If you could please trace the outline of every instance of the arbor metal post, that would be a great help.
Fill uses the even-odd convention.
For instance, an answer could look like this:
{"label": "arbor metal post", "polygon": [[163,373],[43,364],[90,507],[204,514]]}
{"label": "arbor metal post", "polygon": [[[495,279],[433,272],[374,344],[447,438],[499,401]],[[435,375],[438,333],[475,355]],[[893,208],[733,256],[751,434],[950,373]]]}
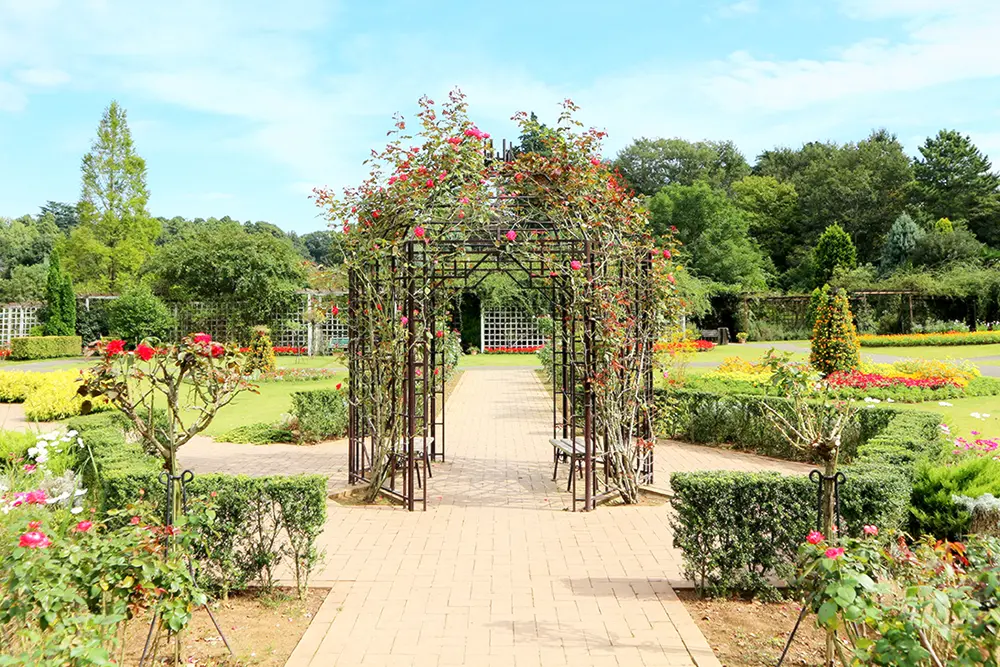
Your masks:
{"label": "arbor metal post", "polygon": [[407,416],[406,422],[407,426],[407,471],[404,477],[406,488],[406,506],[409,511],[414,511],[414,497],[415,489],[414,482],[416,414],[416,390],[415,379],[416,363],[414,346],[416,334],[415,326],[414,275],[413,263],[414,259],[414,241],[407,241],[407,258],[406,295],[404,301],[404,314],[407,319],[407,334],[406,338],[407,350],[407,379],[406,386]]}
{"label": "arbor metal post", "polygon": [[584,464],[585,484],[585,494],[584,511],[594,510],[594,491],[595,471],[594,466],[595,442],[593,406],[593,376],[594,370],[592,357],[594,341],[594,323],[591,315],[591,302],[593,295],[593,283],[594,273],[592,263],[592,251],[591,242],[589,238],[585,243],[586,284],[584,290],[583,310],[584,324],[584,429],[585,460]]}

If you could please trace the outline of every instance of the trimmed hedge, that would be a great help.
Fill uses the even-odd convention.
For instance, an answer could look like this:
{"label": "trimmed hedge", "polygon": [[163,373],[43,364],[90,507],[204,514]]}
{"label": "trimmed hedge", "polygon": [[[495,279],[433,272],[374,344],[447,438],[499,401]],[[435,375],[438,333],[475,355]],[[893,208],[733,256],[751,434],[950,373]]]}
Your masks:
{"label": "trimmed hedge", "polygon": [[78,336],[32,336],[12,339],[10,358],[14,360],[35,360],[79,356],[82,352],[82,339]]}
{"label": "trimmed hedge", "polygon": [[972,332],[960,332],[884,335],[871,335],[861,336],[859,340],[862,347],[946,346],[959,345],[975,345],[1000,343],[1000,330],[983,330]]}
{"label": "trimmed hedge", "polygon": [[[796,551],[807,533],[816,527],[817,493],[815,484],[804,476],[783,475],[775,472],[755,473],[717,471],[710,472],[672,473],[671,478],[673,515],[674,546],[682,550],[684,573],[703,592],[722,595],[738,592],[761,594],[773,590],[769,580],[774,577],[786,579],[792,574]],[[902,527],[908,511],[910,486],[904,477],[890,470],[853,469],[849,466],[844,469],[847,480],[841,489],[841,507],[843,522],[850,534],[859,534],[864,524],[873,524],[890,530]]]}
{"label": "trimmed hedge", "polygon": [[[815,527],[817,508],[817,486],[805,476],[788,476],[777,473],[699,472],[671,474],[674,546],[682,549],[685,575],[695,581],[700,590],[719,595],[734,592],[766,593],[772,590],[768,579],[789,577],[797,548],[807,533]],[[903,529],[910,515],[915,470],[944,447],[939,414],[879,407],[858,412],[856,423],[846,433],[841,456],[853,463],[842,468],[847,480],[841,490],[841,506],[844,529],[854,536],[868,523],[889,531]],[[661,402],[677,408],[673,424],[684,438],[706,443],[737,442],[754,453],[796,460],[808,460],[804,453],[790,446],[763,415],[763,401],[778,409],[791,409],[789,400],[776,397],[717,395],[677,390],[660,394]]]}
{"label": "trimmed hedge", "polygon": [[[719,393],[676,388],[655,390],[658,434],[698,444],[730,446],[759,455],[795,461],[816,462],[808,453],[793,447],[766,417],[764,403],[791,416],[793,404],[784,397]],[[843,434],[841,449],[842,460],[849,461],[857,457],[862,444],[886,444],[885,439],[873,440],[876,436],[884,433],[890,422],[902,418],[894,428],[905,428],[900,436],[906,441],[905,447],[921,449],[943,444],[938,426],[943,418],[936,413],[880,406],[858,411],[856,421]]]}
{"label": "trimmed hedge", "polygon": [[347,398],[345,392],[337,389],[320,389],[292,393],[292,414],[296,419],[299,440],[312,442],[332,438],[342,437],[347,434],[348,420]]}
{"label": "trimmed hedge", "polygon": [[[268,588],[274,584],[277,567],[285,560],[290,561],[301,588],[306,585],[309,573],[318,560],[315,542],[326,520],[327,479],[321,475],[273,476],[251,477],[243,475],[201,474],[187,486],[189,500],[204,499],[215,493],[216,521],[198,549],[199,577],[203,584],[224,594],[255,584]],[[166,490],[159,480],[163,462],[144,451],[140,443],[129,438],[125,419],[118,413],[82,416],[68,421],[68,428],[78,431],[86,444],[76,465],[102,513],[126,507],[143,498],[158,505]],[[125,520],[125,516],[108,515],[109,521]]]}

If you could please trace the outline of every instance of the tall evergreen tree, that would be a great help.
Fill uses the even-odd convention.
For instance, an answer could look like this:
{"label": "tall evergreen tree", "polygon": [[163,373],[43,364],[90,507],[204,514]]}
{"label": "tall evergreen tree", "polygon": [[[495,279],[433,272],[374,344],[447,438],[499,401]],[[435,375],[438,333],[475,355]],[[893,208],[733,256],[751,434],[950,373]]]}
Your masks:
{"label": "tall evergreen tree", "polygon": [[919,149],[921,156],[914,164],[915,188],[918,200],[933,217],[967,222],[969,229],[983,242],[1000,246],[1000,177],[991,171],[991,163],[967,136],[953,130],[942,130],[934,137],[929,137]]}
{"label": "tall evergreen tree", "polygon": [[910,255],[925,234],[907,213],[902,213],[894,222],[886,239],[882,254],[880,269],[883,274],[887,275],[904,265],[910,259]]}
{"label": "tall evergreen tree", "polygon": [[53,252],[50,256],[45,296],[46,304],[43,314],[45,335],[56,336],[66,336],[75,334],[76,322],[76,305],[71,280],[63,270],[58,252]]}
{"label": "tall evergreen tree", "polygon": [[857,264],[857,252],[850,235],[838,224],[828,226],[820,237],[815,250],[816,280],[818,284],[823,284],[829,281],[838,267],[849,270],[855,268]]}
{"label": "tall evergreen tree", "polygon": [[154,242],[160,231],[160,223],[147,212],[149,193],[146,181],[146,162],[135,150],[124,110],[115,100],[105,110],[90,152],[82,159],[81,176],[81,198],[78,205],[79,225],[73,229],[66,247],[66,260],[71,273],[91,291],[117,291],[129,284],[139,268],[152,252]]}

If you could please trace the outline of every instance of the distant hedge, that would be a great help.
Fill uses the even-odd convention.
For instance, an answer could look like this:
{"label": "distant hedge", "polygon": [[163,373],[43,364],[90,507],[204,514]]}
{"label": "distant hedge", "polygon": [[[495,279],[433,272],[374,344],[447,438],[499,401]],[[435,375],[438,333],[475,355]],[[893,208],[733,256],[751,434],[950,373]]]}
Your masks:
{"label": "distant hedge", "polygon": [[346,393],[339,389],[319,389],[292,393],[292,414],[297,422],[296,430],[300,441],[314,441],[342,437],[347,434],[348,420],[347,400]]}
{"label": "distant hedge", "polygon": [[12,339],[10,358],[14,360],[34,360],[78,356],[82,353],[82,340],[80,336],[32,336]]}

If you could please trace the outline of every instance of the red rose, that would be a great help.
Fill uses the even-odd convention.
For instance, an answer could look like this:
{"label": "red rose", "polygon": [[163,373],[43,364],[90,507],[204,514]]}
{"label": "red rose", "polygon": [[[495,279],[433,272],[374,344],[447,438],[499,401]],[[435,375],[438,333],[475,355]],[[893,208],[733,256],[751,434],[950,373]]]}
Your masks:
{"label": "red rose", "polygon": [[210,347],[210,353],[213,358],[217,358],[221,356],[225,353],[225,348],[222,344],[218,343],[212,343]]}
{"label": "red rose", "polygon": [[194,334],[193,339],[194,343],[199,344],[207,344],[211,343],[212,339],[210,335],[205,333],[200,332]]}
{"label": "red rose", "polygon": [[124,352],[125,342],[124,340],[117,339],[108,342],[106,348],[106,353],[109,357],[114,356],[120,354]]}
{"label": "red rose", "polygon": [[85,520],[79,522],[72,530],[75,532],[86,533],[92,528],[93,524],[91,521]]}
{"label": "red rose", "polygon": [[135,350],[135,354],[144,361],[149,361],[153,357],[155,353],[155,349],[145,343],[142,343],[137,346]]}

